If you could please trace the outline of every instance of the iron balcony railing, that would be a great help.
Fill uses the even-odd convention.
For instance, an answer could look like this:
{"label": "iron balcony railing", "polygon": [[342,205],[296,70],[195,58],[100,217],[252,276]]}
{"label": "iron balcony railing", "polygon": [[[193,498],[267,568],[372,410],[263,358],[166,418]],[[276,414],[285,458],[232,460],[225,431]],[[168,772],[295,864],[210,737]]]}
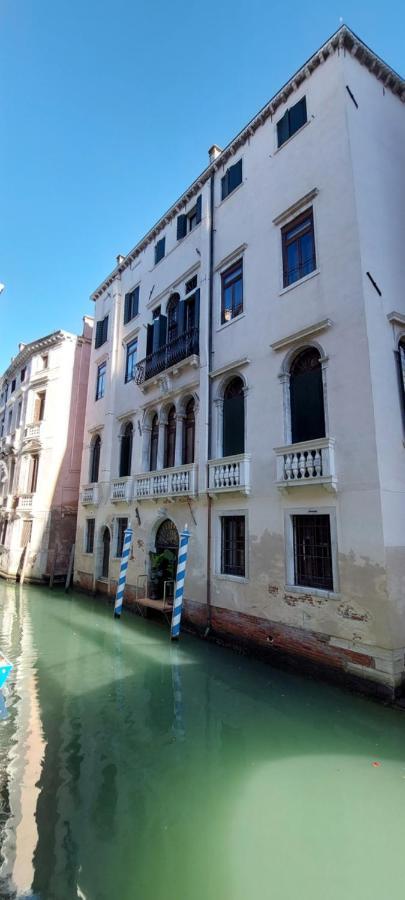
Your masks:
{"label": "iron balcony railing", "polygon": [[185,332],[147,356],[136,365],[135,376],[135,380],[138,385],[192,355],[198,355],[199,351],[199,328],[195,327]]}

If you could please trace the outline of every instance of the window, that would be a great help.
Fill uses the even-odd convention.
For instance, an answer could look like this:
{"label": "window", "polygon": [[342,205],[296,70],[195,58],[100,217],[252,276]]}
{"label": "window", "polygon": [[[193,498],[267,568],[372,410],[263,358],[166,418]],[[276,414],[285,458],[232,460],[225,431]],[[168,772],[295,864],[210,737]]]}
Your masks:
{"label": "window", "polygon": [[95,524],[95,519],[86,519],[86,533],[85,548],[85,552],[91,554],[94,552],[94,546]]}
{"label": "window", "polygon": [[126,360],[125,377],[125,383],[132,381],[135,377],[135,371],[137,355],[137,339],[135,339],[127,344]]}
{"label": "window", "polygon": [[100,436],[96,435],[93,440],[91,445],[90,458],[90,483],[97,483],[99,479],[99,466],[100,462],[101,440]]}
{"label": "window", "polygon": [[293,443],[314,440],[325,436],[325,418],[322,370],[319,351],[313,347],[303,351],[294,359],[290,372],[291,442]]}
{"label": "window", "polygon": [[22,524],[21,535],[21,547],[24,548],[30,543],[32,534],[32,520],[23,520]]}
{"label": "window", "polygon": [[121,437],[120,460],[119,475],[122,477],[129,476],[131,472],[132,451],[133,437],[133,427],[131,422],[128,422]]}
{"label": "window", "polygon": [[15,459],[11,459],[9,467],[9,475],[8,492],[11,494],[13,490],[14,479],[15,473]]}
{"label": "window", "polygon": [[108,314],[103,320],[99,320],[96,324],[95,341],[95,347],[96,349],[103,345],[107,341],[108,335]]}
{"label": "window", "polygon": [[96,401],[104,397],[105,393],[105,388],[106,370],[107,364],[104,362],[98,366],[97,370],[96,393]]}
{"label": "window", "polygon": [[237,515],[239,516],[221,516],[221,574],[236,576],[241,577],[245,577],[245,516]]}
{"label": "window", "polygon": [[181,240],[183,238],[190,232],[201,222],[202,208],[202,197],[200,194],[197,199],[196,204],[187,214],[180,214],[177,218],[177,240]]}
{"label": "window", "polygon": [[239,315],[243,310],[243,261],[239,260],[236,264],[226,270],[221,276],[221,325],[229,321]]}
{"label": "window", "polygon": [[36,394],[34,404],[33,423],[38,423],[42,422],[44,418],[45,402],[46,393],[44,391]]}
{"label": "window", "polygon": [[180,298],[178,293],[174,293],[170,298],[167,305],[167,338],[168,344],[178,336],[179,328],[179,306]]}
{"label": "window", "polygon": [[16,421],[16,425],[17,429],[19,427],[21,422],[22,406],[22,401],[20,400],[17,407]]}
{"label": "window", "polygon": [[31,455],[30,463],[29,476],[29,493],[35,493],[37,486],[38,478],[39,458],[39,454]]}
{"label": "window", "polygon": [[150,471],[156,471],[157,467],[157,455],[158,451],[159,431],[159,426],[158,417],[156,413],[152,420],[151,432],[150,447],[150,466],[149,464]]}
{"label": "window", "polygon": [[117,541],[116,556],[121,558],[123,550],[125,531],[128,526],[128,518],[118,518],[117,523],[118,523],[117,536]]}
{"label": "window", "polygon": [[327,590],[333,590],[333,576],[331,543],[330,520],[329,515],[293,515],[294,554],[294,583],[297,585]]}
{"label": "window", "polygon": [[277,124],[277,137],[278,147],[280,147],[307,122],[307,117],[306,96],[304,97],[289,109],[288,108]]}
{"label": "window", "polygon": [[227,169],[224,176],[221,179],[221,199],[224,200],[242,182],[242,158],[236,163]]}
{"label": "window", "polygon": [[43,354],[41,357],[41,365],[42,369],[46,369],[48,368],[49,360],[48,354]]}
{"label": "window", "polygon": [[21,369],[20,377],[21,383],[24,382],[26,373],[26,367],[25,367]]}
{"label": "window", "polygon": [[192,397],[188,402],[185,410],[185,414],[183,426],[183,433],[182,464],[185,465],[194,463],[195,443],[195,403]]}
{"label": "window", "polygon": [[165,237],[163,237],[156,243],[155,248],[155,266],[165,255]]}
{"label": "window", "polygon": [[12,409],[10,409],[8,414],[8,418],[7,433],[9,434],[11,433],[12,421]]}
{"label": "window", "polygon": [[11,383],[11,393],[13,393],[15,391],[16,387],[16,379],[13,379]]}
{"label": "window", "polygon": [[244,414],[244,386],[241,377],[235,377],[227,386],[224,393],[223,408],[223,457],[244,453],[245,433]]}
{"label": "window", "polygon": [[197,275],[195,275],[185,283],[185,294],[187,295],[192,292],[197,288]]}
{"label": "window", "polygon": [[138,285],[135,289],[125,295],[124,310],[124,324],[126,324],[134,318],[138,314],[139,310],[139,295],[140,289]]}
{"label": "window", "polygon": [[176,414],[175,407],[171,406],[168,414],[168,418],[165,430],[165,443],[164,464],[164,468],[169,468],[174,467],[175,463],[176,426]]}
{"label": "window", "polygon": [[316,263],[313,218],[313,210],[309,209],[282,228],[283,285],[285,287],[297,281],[316,269]]}
{"label": "window", "polygon": [[8,526],[8,519],[4,519],[2,525],[2,532],[1,537],[0,544],[4,546],[6,543],[7,532]]}

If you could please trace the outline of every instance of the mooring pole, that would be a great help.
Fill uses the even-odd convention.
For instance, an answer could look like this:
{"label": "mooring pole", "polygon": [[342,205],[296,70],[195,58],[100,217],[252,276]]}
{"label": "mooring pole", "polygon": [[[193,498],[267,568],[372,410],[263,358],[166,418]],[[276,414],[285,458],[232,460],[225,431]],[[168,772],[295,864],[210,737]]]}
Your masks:
{"label": "mooring pole", "polygon": [[125,529],[119,577],[114,609],[114,618],[120,618],[122,610],[123,598],[127,575],[128,561],[132,543],[133,531],[131,527]]}
{"label": "mooring pole", "polygon": [[180,535],[180,544],[176,578],[175,593],[172,616],[171,629],[171,640],[178,640],[180,633],[181,618],[183,601],[185,575],[188,551],[188,545],[190,534],[186,523],[184,530]]}

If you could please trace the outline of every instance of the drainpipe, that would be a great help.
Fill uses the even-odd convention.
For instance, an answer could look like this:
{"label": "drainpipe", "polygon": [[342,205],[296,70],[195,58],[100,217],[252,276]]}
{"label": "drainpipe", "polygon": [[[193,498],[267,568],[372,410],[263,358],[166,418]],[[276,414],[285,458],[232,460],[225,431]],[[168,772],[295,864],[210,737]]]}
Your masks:
{"label": "drainpipe", "polygon": [[[212,456],[212,380],[210,376],[212,369],[213,345],[213,277],[214,255],[214,197],[215,171],[210,176],[210,226],[209,249],[209,293],[208,316],[208,366],[207,366],[208,378],[208,453],[207,451],[208,461]],[[207,521],[207,620],[204,638],[208,637],[211,627],[211,544],[212,522],[212,499],[208,492]]]}

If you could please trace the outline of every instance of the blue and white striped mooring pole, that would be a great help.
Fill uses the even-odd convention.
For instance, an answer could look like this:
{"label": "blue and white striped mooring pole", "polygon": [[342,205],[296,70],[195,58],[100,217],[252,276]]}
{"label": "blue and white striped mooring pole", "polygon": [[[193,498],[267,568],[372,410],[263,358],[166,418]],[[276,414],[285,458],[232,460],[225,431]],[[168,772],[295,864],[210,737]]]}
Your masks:
{"label": "blue and white striped mooring pole", "polygon": [[176,578],[175,593],[172,616],[171,629],[171,639],[175,640],[179,639],[182,610],[184,590],[185,573],[188,553],[188,545],[190,534],[186,524],[184,530],[180,535],[180,543]]}
{"label": "blue and white striped mooring pole", "polygon": [[120,618],[122,610],[123,598],[127,575],[128,562],[130,553],[133,534],[132,527],[125,528],[119,577],[114,608],[114,618]]}

